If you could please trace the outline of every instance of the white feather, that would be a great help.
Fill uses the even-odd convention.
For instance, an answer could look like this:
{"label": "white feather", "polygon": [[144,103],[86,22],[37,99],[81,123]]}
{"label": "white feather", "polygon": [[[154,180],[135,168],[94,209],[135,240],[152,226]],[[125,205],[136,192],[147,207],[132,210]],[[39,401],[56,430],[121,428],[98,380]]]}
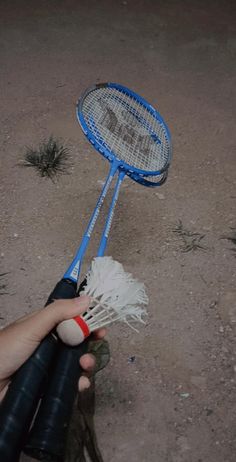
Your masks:
{"label": "white feather", "polygon": [[97,305],[89,310],[90,321],[89,325],[96,322],[101,325],[107,324],[116,320],[122,320],[130,325],[130,322],[135,321],[143,322],[143,316],[147,314],[146,310],[140,305],[148,305],[148,297],[145,291],[145,285],[134,279],[130,273],[125,272],[123,266],[118,262],[109,257],[96,257],[92,262],[91,267],[87,275],[87,284],[84,288],[83,292],[91,297],[97,302]]}
{"label": "white feather", "polygon": [[143,317],[147,314],[146,309],[143,307],[148,304],[148,297],[145,291],[145,285],[134,279],[130,273],[126,273],[122,265],[110,257],[97,257],[92,262],[91,267],[86,277],[87,283],[81,293],[88,294],[91,298],[91,303],[89,309],[81,315],[88,328],[84,330],[77,318],[64,321],[58,325],[57,330],[59,337],[66,343],[70,345],[75,345],[82,342],[85,336],[97,329],[117,321],[124,322],[136,331],[138,330],[133,326],[133,322],[139,322],[144,323]]}

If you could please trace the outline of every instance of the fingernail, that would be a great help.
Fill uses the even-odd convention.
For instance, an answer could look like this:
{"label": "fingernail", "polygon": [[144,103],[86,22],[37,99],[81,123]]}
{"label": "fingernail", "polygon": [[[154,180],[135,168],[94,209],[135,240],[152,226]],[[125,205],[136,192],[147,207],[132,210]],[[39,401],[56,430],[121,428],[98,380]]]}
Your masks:
{"label": "fingernail", "polygon": [[90,382],[88,378],[84,376],[81,376],[79,380],[79,390],[80,392],[84,391],[90,387]]}

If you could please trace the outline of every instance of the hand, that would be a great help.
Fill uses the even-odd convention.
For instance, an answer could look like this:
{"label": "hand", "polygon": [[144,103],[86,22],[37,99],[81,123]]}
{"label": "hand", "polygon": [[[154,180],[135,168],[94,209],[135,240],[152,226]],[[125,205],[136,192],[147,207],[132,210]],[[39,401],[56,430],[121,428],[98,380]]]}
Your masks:
{"label": "hand", "polygon": [[[0,333],[0,401],[3,397],[11,380],[11,377],[17,370],[32,354],[46,335],[59,323],[65,320],[83,313],[89,307],[89,297],[85,296],[69,300],[58,300],[40,310],[36,311],[31,314],[21,318],[3,329]],[[86,354],[81,357],[80,362],[81,366],[87,374],[92,371],[95,366],[95,357],[90,354]],[[80,378],[78,386],[80,391],[82,391],[90,386],[89,378],[85,375]],[[105,329],[101,329],[94,333],[96,338],[103,338],[105,334]]]}

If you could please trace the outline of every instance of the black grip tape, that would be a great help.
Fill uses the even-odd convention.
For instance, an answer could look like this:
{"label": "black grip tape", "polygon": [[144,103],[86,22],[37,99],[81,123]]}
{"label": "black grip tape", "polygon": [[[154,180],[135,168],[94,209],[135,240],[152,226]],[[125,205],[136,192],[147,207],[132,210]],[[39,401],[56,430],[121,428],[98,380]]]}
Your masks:
{"label": "black grip tape", "polygon": [[70,299],[75,297],[76,295],[77,288],[77,284],[74,282],[68,279],[61,279],[56,285],[54,289],[49,296],[45,306],[47,306],[53,302],[54,300],[65,299]]}
{"label": "black grip tape", "polygon": [[[21,367],[14,376],[6,394],[0,405],[0,462],[17,462],[25,441],[34,415],[47,380],[50,366],[58,349],[58,340],[54,334],[49,334],[43,341],[34,353]],[[58,284],[48,298],[47,305],[56,299],[64,298],[65,299],[74,298],[76,294],[76,284],[63,278]]]}
{"label": "black grip tape", "polygon": [[[25,453],[39,460],[50,462],[63,462],[65,457],[67,433],[73,409],[73,405],[78,391],[78,381],[82,373],[82,370],[79,363],[80,357],[87,352],[89,339],[86,339],[83,343],[75,347],[69,347],[62,344],[60,348],[47,390],[43,398],[33,426],[30,432],[28,441],[24,449]],[[83,289],[86,284],[86,280],[81,283],[78,293]]]}
{"label": "black grip tape", "polygon": [[88,339],[77,347],[69,347],[61,345],[59,353],[56,359],[56,363],[52,373],[48,389],[43,398],[33,426],[30,432],[28,441],[24,449],[25,453],[36,459],[49,462],[63,462],[65,455],[67,434],[75,399],[78,392],[78,380],[82,372],[79,362],[80,358],[87,350]]}

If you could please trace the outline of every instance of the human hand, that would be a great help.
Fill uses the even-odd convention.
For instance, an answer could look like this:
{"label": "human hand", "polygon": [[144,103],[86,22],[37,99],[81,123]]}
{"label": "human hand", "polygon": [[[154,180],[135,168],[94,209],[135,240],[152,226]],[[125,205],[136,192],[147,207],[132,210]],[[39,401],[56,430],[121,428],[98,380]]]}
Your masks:
{"label": "human hand", "polygon": [[[46,335],[59,323],[65,320],[81,314],[88,309],[90,299],[86,295],[81,297],[69,300],[57,300],[46,307],[21,318],[0,331],[0,400],[2,399],[11,380],[11,377],[18,369],[32,354]],[[93,355],[89,354],[84,354],[80,360],[80,364],[83,369],[85,374],[80,377],[78,386],[80,391],[82,391],[90,386],[90,382],[88,376],[95,366],[95,359]],[[94,334],[96,339],[103,338],[105,334],[105,329],[99,329]]]}

